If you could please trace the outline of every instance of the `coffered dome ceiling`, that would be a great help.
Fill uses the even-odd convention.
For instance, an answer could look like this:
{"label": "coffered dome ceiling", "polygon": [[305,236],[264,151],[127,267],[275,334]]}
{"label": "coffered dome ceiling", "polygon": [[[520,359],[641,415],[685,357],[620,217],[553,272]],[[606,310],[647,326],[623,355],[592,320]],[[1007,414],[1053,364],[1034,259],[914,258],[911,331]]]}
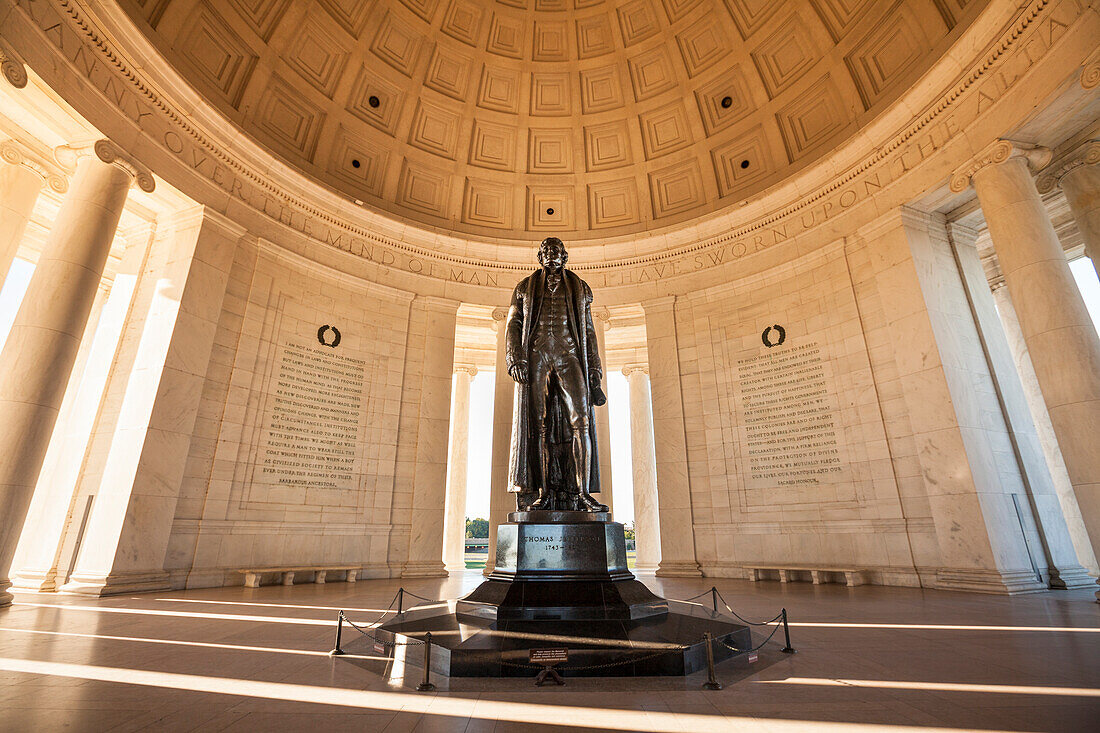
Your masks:
{"label": "coffered dome ceiling", "polygon": [[575,239],[598,239],[674,225],[744,201],[827,154],[885,109],[944,52],[954,28],[971,20],[984,0],[289,0],[121,0],[122,5],[181,74],[249,136],[304,173],[372,209],[436,228],[497,240],[530,239],[549,231]]}

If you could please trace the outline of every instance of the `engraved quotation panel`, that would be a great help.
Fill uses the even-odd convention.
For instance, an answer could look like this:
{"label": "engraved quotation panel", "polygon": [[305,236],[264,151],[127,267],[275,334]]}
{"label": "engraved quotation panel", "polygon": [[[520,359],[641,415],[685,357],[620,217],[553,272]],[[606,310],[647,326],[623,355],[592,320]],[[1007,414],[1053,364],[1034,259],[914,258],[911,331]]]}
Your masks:
{"label": "engraved quotation panel", "polygon": [[251,483],[307,488],[314,487],[348,490],[356,489],[355,456],[360,437],[360,417],[363,407],[366,361],[342,354],[318,343],[311,345],[292,340],[280,345],[274,395],[267,403],[262,425],[259,459]]}
{"label": "engraved quotation panel", "polygon": [[847,469],[837,431],[839,418],[835,384],[819,343],[814,339],[796,345],[788,341],[754,356],[737,360],[737,369],[742,418],[743,476],[747,487],[815,485],[845,480]]}

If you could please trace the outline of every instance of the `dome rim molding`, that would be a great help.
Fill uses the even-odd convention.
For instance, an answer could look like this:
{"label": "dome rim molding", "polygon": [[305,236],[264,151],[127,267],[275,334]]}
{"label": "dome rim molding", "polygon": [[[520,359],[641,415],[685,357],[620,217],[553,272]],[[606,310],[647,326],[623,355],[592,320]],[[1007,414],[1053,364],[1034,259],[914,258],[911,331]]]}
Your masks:
{"label": "dome rim molding", "polygon": [[[198,177],[203,190],[216,190],[226,202],[241,201],[254,212],[319,245],[355,254],[337,245],[342,236],[324,238],[292,223],[295,214],[421,259],[503,273],[528,271],[534,263],[501,256],[521,252],[515,239],[474,238],[409,221],[394,220],[390,215],[356,204],[287,163],[235,129],[233,123],[182,79],[116,2],[108,2],[96,13],[81,0],[46,0],[73,33],[96,50],[110,72],[116,71],[131,85],[131,92],[149,103],[230,170],[266,190],[263,207],[236,197],[215,179],[200,172],[167,144],[168,129],[161,144],[174,160],[168,183],[176,183],[179,169]],[[771,226],[823,200],[882,162],[931,125],[965,95],[1023,39],[1030,39],[1029,27],[1043,14],[1051,15],[1054,9],[1075,5],[1074,23],[1090,11],[1069,0],[1036,0],[1021,10],[1007,3],[990,3],[929,69],[882,112],[838,147],[836,152],[748,199],[687,222],[671,225],[676,231],[653,230],[645,236],[627,235],[570,242],[577,271],[603,272],[662,263],[703,252]],[[628,242],[635,246],[635,255],[591,263],[588,256]],[[43,36],[43,27],[27,11],[3,0],[9,11],[0,18],[5,25],[17,14]],[[133,117],[117,106],[103,114],[122,115],[135,135],[153,137]],[[55,58],[60,54],[73,72],[76,61],[50,41],[45,52]],[[496,260],[481,258],[468,252],[473,246],[495,251]],[[77,69],[75,83],[104,92]],[[277,216],[266,209],[268,195],[282,206]],[[954,57],[959,48],[973,49],[962,63]],[[909,122],[899,125],[891,119],[904,110]],[[359,253],[358,257],[385,267],[393,265]],[[201,203],[226,212],[192,194],[193,187],[181,189]],[[222,126],[229,134],[208,132],[212,123]],[[149,62],[135,65],[128,60],[146,54]],[[404,269],[404,273],[440,280],[430,274]],[[148,146],[139,145],[134,157],[145,157]],[[1002,96],[1025,75],[1020,73],[1003,91]],[[286,222],[281,209],[297,207]],[[916,166],[880,186],[892,185]],[[949,78],[946,84],[931,81],[937,75]],[[1085,62],[1084,76],[1098,61]],[[1054,41],[1042,51],[1045,57],[1058,41]],[[918,117],[907,111],[915,108],[925,110]],[[910,106],[915,96],[927,101]],[[808,229],[819,227],[814,216]],[[984,141],[969,140],[977,148]]]}

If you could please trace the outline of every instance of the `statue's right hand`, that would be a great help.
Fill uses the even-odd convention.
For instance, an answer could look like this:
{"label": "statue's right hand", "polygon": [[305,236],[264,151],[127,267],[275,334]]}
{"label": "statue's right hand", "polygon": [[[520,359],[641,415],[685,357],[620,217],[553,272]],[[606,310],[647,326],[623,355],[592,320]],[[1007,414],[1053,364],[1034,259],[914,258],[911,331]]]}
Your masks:
{"label": "statue's right hand", "polygon": [[528,368],[526,363],[517,363],[509,368],[509,374],[516,383],[525,384],[528,382]]}

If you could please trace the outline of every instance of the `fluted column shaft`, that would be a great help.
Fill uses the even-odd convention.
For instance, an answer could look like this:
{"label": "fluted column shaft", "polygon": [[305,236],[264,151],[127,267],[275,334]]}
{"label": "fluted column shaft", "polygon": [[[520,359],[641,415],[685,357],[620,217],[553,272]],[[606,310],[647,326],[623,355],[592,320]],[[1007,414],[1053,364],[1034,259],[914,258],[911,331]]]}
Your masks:
{"label": "fluted column shaft", "polygon": [[656,472],[656,461],[653,438],[653,420],[648,369],[641,366],[629,366],[622,369],[629,383],[630,418],[636,559],[636,571],[655,572],[660,560],[660,526],[658,508]]}
{"label": "fluted column shaft", "polygon": [[496,536],[497,527],[507,521],[507,514],[516,509],[515,494],[509,492],[509,465],[511,445],[511,434],[515,395],[515,384],[508,373],[505,352],[506,334],[505,323],[507,308],[497,308],[492,312],[497,342],[495,373],[490,498],[488,553],[484,575],[490,574],[495,566]]}
{"label": "fluted column shaft", "polygon": [[10,602],[8,573],[20,532],[97,290],[133,176],[124,169],[91,156],[80,157],[73,183],[59,211],[0,358],[0,606]]}
{"label": "fluted column shaft", "polygon": [[1095,554],[1100,550],[1100,450],[1096,450],[1096,436],[1100,434],[1100,340],[1069,268],[1068,263],[1033,180],[1025,155],[1000,155],[973,171],[972,180],[989,230],[1051,420]]}
{"label": "fluted column shaft", "polygon": [[464,365],[455,367],[455,381],[452,399],[446,503],[446,512],[444,520],[444,563],[447,571],[465,571],[464,547],[465,531],[465,512],[467,497],[468,452],[470,417],[470,387],[472,379],[477,373],[477,367]]}

